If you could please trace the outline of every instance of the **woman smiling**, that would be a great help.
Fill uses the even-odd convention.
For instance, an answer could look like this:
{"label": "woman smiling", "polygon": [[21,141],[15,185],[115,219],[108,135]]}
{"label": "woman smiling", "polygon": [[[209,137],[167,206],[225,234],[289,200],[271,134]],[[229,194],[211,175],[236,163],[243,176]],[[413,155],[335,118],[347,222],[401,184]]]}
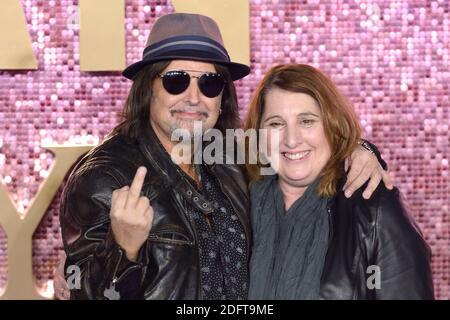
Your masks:
{"label": "woman smiling", "polygon": [[433,299],[433,290],[430,263],[431,253],[417,226],[412,220],[402,202],[398,189],[389,190],[381,183],[370,199],[364,199],[360,190],[347,199],[342,190],[345,180],[344,161],[357,146],[361,132],[355,112],[330,79],[312,66],[293,64],[273,67],[258,86],[247,117],[246,129],[267,129],[268,138],[275,134],[279,137],[278,153],[267,155],[276,172],[275,176],[260,176],[261,165],[247,165],[252,180],[251,195],[251,219],[253,231],[253,246],[250,264],[249,299]]}

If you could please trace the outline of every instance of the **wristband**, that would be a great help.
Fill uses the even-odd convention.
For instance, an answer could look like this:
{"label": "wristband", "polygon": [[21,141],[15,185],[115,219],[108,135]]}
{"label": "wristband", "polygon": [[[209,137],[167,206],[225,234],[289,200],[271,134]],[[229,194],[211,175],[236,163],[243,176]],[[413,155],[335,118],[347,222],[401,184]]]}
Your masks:
{"label": "wristband", "polygon": [[358,139],[358,144],[368,151],[372,154],[376,153],[374,151],[368,142],[362,139],[360,139],[359,141]]}

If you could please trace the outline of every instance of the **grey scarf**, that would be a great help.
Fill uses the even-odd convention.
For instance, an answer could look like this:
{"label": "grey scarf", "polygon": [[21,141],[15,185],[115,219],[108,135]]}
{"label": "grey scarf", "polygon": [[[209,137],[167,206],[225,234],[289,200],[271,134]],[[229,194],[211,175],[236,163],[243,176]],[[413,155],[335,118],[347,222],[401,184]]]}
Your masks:
{"label": "grey scarf", "polygon": [[329,230],[329,224],[327,210],[327,199],[319,197],[315,191],[319,180],[311,184],[302,196],[294,202],[286,213],[284,199],[276,176],[269,176],[257,184],[251,189],[251,215],[254,240],[250,265],[250,278],[249,299],[319,299],[320,281],[326,253],[328,248]]}

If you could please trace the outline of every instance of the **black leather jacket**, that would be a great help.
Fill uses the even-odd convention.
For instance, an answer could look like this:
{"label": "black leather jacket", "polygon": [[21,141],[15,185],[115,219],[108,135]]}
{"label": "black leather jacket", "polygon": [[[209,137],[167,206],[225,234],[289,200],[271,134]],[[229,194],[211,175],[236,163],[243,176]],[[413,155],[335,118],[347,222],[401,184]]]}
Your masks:
{"label": "black leather jacket", "polygon": [[[174,164],[150,128],[146,128],[138,142],[132,143],[119,134],[112,135],[85,156],[77,165],[70,176],[63,195],[60,216],[64,246],[67,256],[65,271],[72,265],[77,265],[81,271],[81,288],[74,288],[75,279],[69,279],[72,273],[66,275],[73,299],[201,299],[201,289],[197,237],[197,232],[192,221],[186,213],[188,202],[204,213],[212,212],[211,208],[197,200],[197,192]],[[130,184],[137,169],[140,165],[147,166],[148,173],[141,193],[148,197],[154,210],[153,225],[147,241],[140,250],[137,263],[130,262],[120,247],[115,243],[110,226],[109,214],[113,190]],[[249,203],[246,177],[242,167],[235,165],[213,165],[208,167],[218,178],[221,189],[230,201],[245,230],[247,240],[251,239],[249,217]],[[248,242],[247,253],[251,249]]]}
{"label": "black leather jacket", "polygon": [[[398,189],[389,190],[381,183],[373,194],[370,199],[366,200],[362,198],[363,187],[354,193],[350,199],[346,198],[341,190],[345,181],[341,181],[337,188],[338,192],[330,201],[328,209],[330,225],[330,240],[321,280],[320,297],[324,299],[368,299],[387,300],[434,299],[431,265],[431,250],[423,238],[419,229],[408,213],[401,199]],[[375,281],[375,275],[377,271],[379,276],[379,285]]]}

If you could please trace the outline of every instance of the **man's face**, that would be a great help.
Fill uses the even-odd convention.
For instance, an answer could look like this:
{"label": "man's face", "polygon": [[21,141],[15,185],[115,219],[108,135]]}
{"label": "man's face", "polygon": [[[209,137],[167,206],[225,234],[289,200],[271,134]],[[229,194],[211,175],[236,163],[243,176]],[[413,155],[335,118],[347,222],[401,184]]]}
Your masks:
{"label": "man's face", "polygon": [[210,63],[184,60],[174,60],[160,73],[163,74],[169,71],[181,70],[187,72],[191,77],[189,85],[187,89],[179,94],[171,94],[164,88],[161,77],[156,78],[152,86],[153,94],[150,109],[150,122],[154,131],[166,149],[169,149],[178,142],[171,140],[172,133],[177,129],[184,129],[189,131],[192,136],[194,132],[194,121],[201,121],[203,129],[203,131],[214,127],[218,119],[222,93],[216,97],[208,98],[199,90],[197,77],[207,72],[216,72],[214,65]]}

